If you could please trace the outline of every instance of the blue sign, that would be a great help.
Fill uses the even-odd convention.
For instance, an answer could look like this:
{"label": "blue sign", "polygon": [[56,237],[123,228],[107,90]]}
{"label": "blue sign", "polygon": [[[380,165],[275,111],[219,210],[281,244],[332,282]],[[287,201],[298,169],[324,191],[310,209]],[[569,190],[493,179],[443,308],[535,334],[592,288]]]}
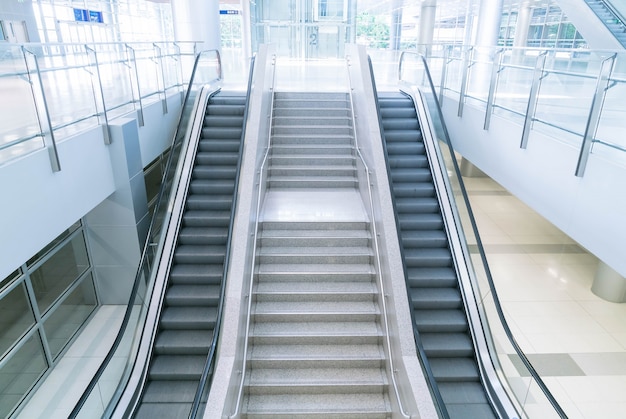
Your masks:
{"label": "blue sign", "polygon": [[82,22],[86,22],[103,23],[103,16],[101,11],[96,11],[90,10],[73,8],[74,13],[75,21]]}
{"label": "blue sign", "polygon": [[220,15],[236,15],[240,14],[240,11],[238,10],[220,10]]}

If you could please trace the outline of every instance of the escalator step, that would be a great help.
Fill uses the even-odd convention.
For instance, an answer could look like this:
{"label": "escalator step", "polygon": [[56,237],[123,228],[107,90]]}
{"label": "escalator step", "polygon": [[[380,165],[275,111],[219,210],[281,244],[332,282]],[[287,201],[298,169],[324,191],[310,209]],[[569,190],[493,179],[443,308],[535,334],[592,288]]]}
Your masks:
{"label": "escalator step", "polygon": [[188,210],[217,210],[230,211],[231,209],[233,198],[232,200],[232,195],[213,195],[209,196],[199,195],[190,195],[187,199],[186,203]]}
{"label": "escalator step", "polygon": [[437,358],[430,361],[430,364],[432,371],[438,382],[479,382],[480,380],[479,372],[475,362],[472,358]]}
{"label": "escalator step", "polygon": [[183,244],[204,245],[225,245],[228,239],[228,227],[217,228],[195,227],[192,228],[184,226],[179,234],[179,243]]}
{"label": "escalator step", "polygon": [[219,153],[199,152],[196,156],[196,163],[203,165],[229,165],[235,167],[237,164],[239,156],[238,153],[231,153],[223,152]]}
{"label": "escalator step", "polygon": [[470,337],[465,333],[420,333],[425,352],[429,358],[444,357],[473,357],[474,353],[473,345]]}
{"label": "escalator step", "polygon": [[187,210],[183,216],[183,226],[200,227],[226,227],[230,224],[231,212],[229,211]]}
{"label": "escalator step", "polygon": [[389,165],[392,170],[396,168],[416,168],[420,167],[429,168],[429,164],[426,155],[410,156],[399,155],[389,156]]}
{"label": "escalator step", "polygon": [[397,182],[401,183],[406,182],[432,182],[432,178],[431,174],[430,169],[426,168],[395,168],[392,172],[391,176],[393,183]]}
{"label": "escalator step", "polygon": [[428,248],[406,249],[405,247],[404,254],[406,267],[446,267],[453,266],[453,262],[451,252],[446,248]]}
{"label": "escalator step", "polygon": [[217,139],[201,139],[198,146],[198,149],[200,152],[223,153],[239,152],[240,143],[239,138],[233,139],[225,139],[219,138]]}
{"label": "escalator step", "polygon": [[442,230],[428,230],[426,231],[407,231],[403,232],[401,240],[404,247],[407,248],[448,248],[448,242],[446,233]]}
{"label": "escalator step", "polygon": [[425,149],[422,143],[422,134],[420,130],[416,129],[417,130],[406,130],[385,132],[385,138],[387,142],[387,148],[390,154],[400,154],[402,150],[411,150],[412,153],[417,154],[425,154]]}
{"label": "escalator step", "polygon": [[383,107],[381,103],[381,115],[384,121],[385,119],[402,118],[417,118],[416,112],[415,112],[414,108],[410,107],[402,108],[403,107],[395,108]]}
{"label": "escalator step", "polygon": [[386,134],[391,131],[419,131],[420,128],[417,120],[415,117],[411,118],[402,118],[397,115],[393,118],[383,119],[383,128]]}
{"label": "escalator step", "polygon": [[468,330],[468,325],[464,311],[457,309],[433,309],[429,310],[415,310],[416,325],[420,333],[449,333],[464,332]]}
{"label": "escalator step", "polygon": [[161,325],[163,328],[180,330],[189,329],[210,329],[214,328],[217,315],[217,309],[213,307],[165,307],[161,319]]}
{"label": "escalator step", "polygon": [[213,335],[212,331],[208,330],[162,330],[158,335],[156,339],[155,348],[156,354],[181,355],[198,355],[207,354],[212,341]]}
{"label": "escalator step", "polygon": [[193,179],[235,179],[237,172],[237,167],[221,166],[209,166],[203,165],[194,167],[193,172]]}
{"label": "escalator step", "polygon": [[168,289],[165,299],[165,303],[169,306],[196,306],[207,307],[212,306],[217,307],[220,296],[220,287],[218,286],[197,285],[187,284],[172,284]]}
{"label": "escalator step", "polygon": [[416,184],[410,185],[405,184],[401,185],[392,185],[393,192],[396,198],[411,197],[435,197],[435,189],[433,184],[425,183],[420,184]]}
{"label": "escalator step", "polygon": [[212,127],[225,128],[227,127],[234,128],[241,130],[243,123],[242,117],[238,116],[216,115],[212,115],[210,114],[205,116],[204,121],[204,125]]}
{"label": "escalator step", "polygon": [[242,127],[237,128],[227,127],[206,127],[202,129],[201,136],[202,140],[213,139],[231,139],[240,140],[242,133]]}
{"label": "escalator step", "polygon": [[175,250],[174,259],[174,263],[200,264],[213,263],[223,263],[225,252],[224,246],[196,245],[180,245]]}
{"label": "escalator step", "polygon": [[401,230],[442,230],[444,227],[443,219],[440,213],[427,213],[423,214],[398,214],[398,218]]}
{"label": "escalator step", "polygon": [[437,199],[433,197],[429,197],[415,198],[410,197],[408,198],[400,198],[396,199],[396,210],[400,213],[435,213],[440,211],[439,203]]}
{"label": "escalator step", "polygon": [[149,375],[152,380],[169,380],[174,381],[183,380],[199,380],[206,361],[206,355],[186,355],[182,356],[176,355],[158,355],[153,359]]}
{"label": "escalator step", "polygon": [[195,264],[191,265],[181,264],[174,264],[170,273],[170,282],[173,284],[191,284],[214,285],[220,285],[223,275],[223,265]]}
{"label": "escalator step", "polygon": [[410,286],[417,288],[448,288],[457,286],[457,277],[456,272],[453,267],[425,268],[426,267],[416,268],[407,268],[407,279]]}
{"label": "escalator step", "polygon": [[410,290],[410,295],[413,306],[416,310],[462,308],[462,301],[460,293],[457,288],[414,288]]}

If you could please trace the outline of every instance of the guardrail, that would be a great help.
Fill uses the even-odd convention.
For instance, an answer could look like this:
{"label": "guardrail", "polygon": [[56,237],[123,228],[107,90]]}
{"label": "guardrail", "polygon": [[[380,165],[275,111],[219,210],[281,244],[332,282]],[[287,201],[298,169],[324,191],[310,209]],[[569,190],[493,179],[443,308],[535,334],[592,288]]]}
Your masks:
{"label": "guardrail", "polygon": [[49,149],[52,171],[62,170],[55,144],[73,133],[99,125],[103,127],[105,144],[109,144],[108,124],[111,119],[136,111],[139,126],[143,126],[143,110],[146,103],[161,99],[164,114],[168,112],[166,98],[169,91],[176,90],[183,92],[186,74],[190,72],[197,46],[195,42],[165,42],[157,43],[34,44],[0,44],[0,85],[3,91],[3,100],[0,106],[0,164],[42,148]]}
{"label": "guardrail", "polygon": [[626,92],[626,53],[572,49],[502,48],[487,48],[451,45],[430,45],[427,61],[434,79],[440,103],[447,97],[458,99],[458,115],[462,116],[465,105],[469,104],[484,110],[484,129],[488,131],[493,114],[520,121],[524,128],[520,144],[521,149],[532,146],[531,134],[534,130],[543,132],[579,148],[579,156],[575,176],[583,177],[590,152],[601,152],[609,159],[626,161],[626,140],[623,135],[624,121],[626,114],[626,103],[622,100]]}

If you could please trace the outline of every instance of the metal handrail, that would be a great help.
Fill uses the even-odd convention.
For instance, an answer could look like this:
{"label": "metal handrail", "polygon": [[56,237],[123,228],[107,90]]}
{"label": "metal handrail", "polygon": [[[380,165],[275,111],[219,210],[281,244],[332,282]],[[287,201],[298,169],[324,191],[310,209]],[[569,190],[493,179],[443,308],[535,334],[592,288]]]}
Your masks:
{"label": "metal handrail", "polygon": [[[232,235],[237,205],[238,190],[243,154],[243,139],[245,138],[247,121],[248,109],[253,78],[253,74],[256,57],[254,55],[251,59],[246,99],[246,106],[243,117],[243,128],[241,136],[240,154],[238,160],[235,181],[235,187],[233,193],[234,198],[231,210],[228,232],[228,237],[224,259],[223,280],[224,282],[228,272],[230,257],[230,251],[232,240]],[[213,360],[217,347],[217,343],[222,321],[226,286],[222,283],[220,294],[219,304],[217,312],[216,324],[213,333],[211,345],[196,393],[189,415],[190,419],[196,418],[199,412],[199,407],[208,381],[213,379],[209,376],[210,370],[213,365]]]}
{"label": "metal handrail", "polygon": [[[416,349],[422,362],[420,363],[426,378],[427,383],[439,414],[444,419],[449,419],[450,417],[442,397],[430,365],[426,360],[428,359],[418,330],[416,325],[413,321],[412,326],[414,340],[416,344]],[[368,61],[370,70],[371,78],[378,117],[378,124],[380,131],[381,138],[384,138],[383,124],[380,112],[377,89],[375,81],[372,61],[368,55]],[[387,156],[388,154],[385,140],[381,143],[384,151],[386,169],[388,174],[390,173],[390,166]],[[396,209],[396,202],[392,195],[392,205],[394,209],[395,225],[399,228],[398,212]],[[409,295],[408,302],[412,312],[414,304]],[[402,259],[404,260],[404,251],[402,245],[399,248]],[[390,190],[392,190],[391,176],[387,176]],[[403,263],[404,278],[408,277],[405,264]]]}
{"label": "metal handrail", "polygon": [[[459,182],[459,188],[462,194],[465,205],[469,215],[469,219],[476,241],[477,247],[486,276],[487,281],[498,317],[509,341],[515,350],[517,355],[528,370],[532,377],[560,417],[567,418],[567,416],[528,359],[515,339],[506,319],[500,302],[493,277],[488,264],[485,250],[481,240],[475,218],[472,210],[467,192],[463,182],[460,169],[456,160],[452,159],[452,163]],[[451,151],[454,151],[445,123],[442,110],[436,95],[436,92],[427,63],[426,59],[422,54],[405,51],[400,55],[399,75],[401,79],[402,62],[406,54],[418,56],[421,59],[429,88],[432,92],[438,113],[437,117],[441,120],[445,138],[440,139],[444,141]]]}
{"label": "metal handrail", "polygon": [[[244,345],[242,360],[242,365],[240,373],[241,377],[239,385],[239,389],[235,401],[235,410],[227,417],[234,418],[239,414],[244,387],[245,378],[247,366],[247,358],[249,346],[249,340],[250,324],[252,308],[252,300],[255,272],[253,268],[250,275],[248,292],[246,296],[247,300],[247,304],[246,323]],[[261,184],[265,167],[271,148],[272,131],[274,107],[275,88],[274,90],[276,72],[275,67],[276,59],[276,55],[273,55],[274,64],[271,85],[270,113],[268,116],[269,123],[268,130],[268,145],[265,151],[259,170],[259,185]],[[256,261],[259,226],[259,216],[261,209],[263,195],[260,191],[257,198],[254,229],[252,240],[253,245],[251,258],[252,264]]]}
{"label": "metal handrail", "polygon": [[[157,216],[159,209],[168,203],[165,199],[166,193],[168,187],[174,187],[166,182],[162,182],[156,202],[154,213],[147,234],[147,238],[143,248],[137,271],[124,316],[117,336],[112,346],[68,417],[73,419],[79,415],[82,408],[107,368],[110,362],[117,351],[124,337],[124,333],[129,325],[140,286],[144,283],[144,270],[151,262],[150,257],[153,244],[153,239],[158,238],[153,236],[157,230]],[[191,86],[193,86],[198,64],[201,58],[201,53],[196,58],[188,87],[185,96],[184,104],[181,110],[181,117],[184,111],[186,105],[190,99]],[[182,124],[182,117],[173,137],[171,150],[175,148],[175,144],[183,140],[185,128]],[[174,153],[170,153],[166,166],[165,175],[170,171],[174,163]]]}
{"label": "metal handrail", "polygon": [[[399,393],[398,386],[395,377],[395,371],[393,357],[391,354],[391,344],[389,334],[389,323],[385,289],[381,265],[380,247],[378,241],[378,235],[376,227],[376,223],[372,219],[371,225],[374,242],[374,248],[376,256],[376,266],[379,289],[380,301],[382,308],[385,330],[385,341],[387,348],[387,359],[394,391],[399,407],[401,415],[405,418],[411,418],[410,414],[406,413]],[[371,213],[373,218],[374,212],[374,208],[371,178],[370,176],[371,172],[360,150],[358,140],[356,119],[352,89],[352,79],[349,70],[347,70],[350,90],[348,94],[350,101],[350,107],[355,149],[364,168],[367,181],[368,201]],[[348,55],[347,60],[347,65],[349,66],[350,57]]]}

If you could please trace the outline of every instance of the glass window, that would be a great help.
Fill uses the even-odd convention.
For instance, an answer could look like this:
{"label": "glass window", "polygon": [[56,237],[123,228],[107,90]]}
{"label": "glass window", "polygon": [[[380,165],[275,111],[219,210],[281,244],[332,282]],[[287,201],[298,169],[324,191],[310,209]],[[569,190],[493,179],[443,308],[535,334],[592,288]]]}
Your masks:
{"label": "glass window", "polygon": [[28,304],[26,291],[24,285],[21,284],[9,292],[0,300],[0,356],[1,358],[18,340],[22,336],[34,325],[35,319],[29,304]]}
{"label": "glass window", "polygon": [[39,260],[66,238],[68,237],[81,226],[80,221],[71,226],[66,230],[58,236],[45,247],[28,260],[27,264],[30,268],[32,266]]}
{"label": "glass window", "polygon": [[21,268],[18,268],[4,279],[0,281],[0,290],[11,283],[17,278],[21,275]]}
{"label": "glass window", "polygon": [[89,266],[88,257],[84,239],[82,234],[78,234],[61,248],[30,275],[33,288],[40,312],[43,314]]}
{"label": "glass window", "polygon": [[7,417],[20,401],[25,394],[31,389],[47,369],[47,364],[45,360],[41,343],[38,333],[36,333],[29,338],[19,350],[15,352],[4,366],[0,370],[0,417]]}
{"label": "glass window", "polygon": [[59,305],[55,309],[53,313],[44,323],[44,328],[53,359],[55,359],[93,311],[97,305],[92,276],[89,274],[78,287]]}

